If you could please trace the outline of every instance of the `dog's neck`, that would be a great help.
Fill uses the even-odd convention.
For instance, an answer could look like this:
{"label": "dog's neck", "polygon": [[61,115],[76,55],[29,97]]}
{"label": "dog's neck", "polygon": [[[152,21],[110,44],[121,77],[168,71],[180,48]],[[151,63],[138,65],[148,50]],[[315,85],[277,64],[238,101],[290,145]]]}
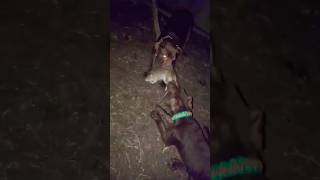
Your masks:
{"label": "dog's neck", "polygon": [[181,106],[178,110],[179,111],[174,112],[173,116],[171,117],[175,117],[174,116],[179,114],[180,113],[184,113],[188,114],[188,115],[179,119],[175,120],[172,119],[175,126],[176,124],[176,126],[179,125],[184,124],[188,122],[192,122],[193,120],[192,111],[188,110],[189,109],[185,106]]}

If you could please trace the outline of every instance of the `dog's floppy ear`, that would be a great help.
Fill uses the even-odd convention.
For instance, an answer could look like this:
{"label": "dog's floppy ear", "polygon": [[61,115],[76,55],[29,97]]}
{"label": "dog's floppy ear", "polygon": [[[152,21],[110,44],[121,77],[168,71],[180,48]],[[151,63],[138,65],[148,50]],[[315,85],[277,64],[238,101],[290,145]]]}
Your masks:
{"label": "dog's floppy ear", "polygon": [[188,96],[187,99],[187,105],[190,110],[194,109],[193,108],[193,97],[192,96]]}
{"label": "dog's floppy ear", "polygon": [[154,50],[155,54],[157,53],[160,45],[161,41],[159,42],[155,42],[154,46]]}
{"label": "dog's floppy ear", "polygon": [[250,132],[251,134],[250,139],[257,149],[257,150],[262,151],[264,147],[264,141],[263,137],[264,131],[263,132],[264,120],[264,112],[259,110],[255,110],[251,111],[249,116],[250,120]]}
{"label": "dog's floppy ear", "polygon": [[180,54],[181,55],[183,52],[183,50],[178,46],[177,45],[174,49],[174,53],[173,51],[174,56],[174,60],[176,60]]}
{"label": "dog's floppy ear", "polygon": [[182,49],[178,46],[174,47],[176,48],[172,48],[172,53],[175,61],[177,59],[180,54],[182,54]]}
{"label": "dog's floppy ear", "polygon": [[177,54],[179,54],[179,55],[183,53],[182,47],[181,49],[178,45],[176,48],[177,50]]}

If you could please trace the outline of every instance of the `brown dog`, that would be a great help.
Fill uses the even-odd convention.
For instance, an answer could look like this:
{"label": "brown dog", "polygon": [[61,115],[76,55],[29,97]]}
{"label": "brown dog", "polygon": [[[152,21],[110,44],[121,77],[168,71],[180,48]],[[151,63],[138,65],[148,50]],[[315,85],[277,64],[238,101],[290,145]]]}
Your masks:
{"label": "brown dog", "polygon": [[158,11],[156,3],[156,0],[152,0],[153,6],[152,10],[153,10],[154,27],[157,40],[154,45],[154,52],[153,63],[157,60],[163,66],[174,64],[174,62],[178,57],[179,53],[180,55],[186,43],[189,39],[193,27],[194,21],[192,13],[185,9],[175,9],[172,14],[162,31],[160,33],[160,27],[158,17]]}
{"label": "brown dog", "polygon": [[[238,88],[226,82],[221,78],[219,79],[214,79],[213,89],[214,87],[213,96],[213,137],[211,140],[211,150],[213,157],[213,168],[212,173],[213,179],[220,177],[227,177],[237,179],[266,179],[263,175],[263,165],[261,156],[263,148],[263,133],[264,113],[261,111],[251,109]],[[240,165],[230,165],[234,162],[240,162]],[[229,163],[229,167],[225,165]],[[253,171],[248,171],[249,169]]]}
{"label": "brown dog", "polygon": [[[162,139],[166,146],[172,145],[176,147],[182,159],[184,169],[188,172],[189,178],[198,179],[210,179],[210,151],[209,142],[205,135],[203,130],[200,125],[192,116],[192,115],[175,120],[171,119],[177,114],[183,112],[187,112],[192,114],[192,98],[188,96],[186,106],[180,94],[180,90],[175,84],[170,82],[168,85],[167,95],[165,99],[166,104],[169,106],[169,113],[165,111],[161,106],[157,106],[156,110],[151,112],[151,116],[155,121],[157,125],[161,135]],[[175,162],[174,164],[180,164]]]}

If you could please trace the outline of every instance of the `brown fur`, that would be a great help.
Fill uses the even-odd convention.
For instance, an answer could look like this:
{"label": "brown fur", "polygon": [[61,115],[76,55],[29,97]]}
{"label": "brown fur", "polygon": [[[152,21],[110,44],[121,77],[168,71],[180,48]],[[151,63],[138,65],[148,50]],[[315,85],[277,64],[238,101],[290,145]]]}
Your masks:
{"label": "brown fur", "polygon": [[[183,43],[178,46],[177,46],[172,42],[170,40],[167,35],[160,38],[160,37],[163,32],[161,32],[159,22],[158,14],[158,10],[156,0],[152,0],[152,6],[154,29],[157,41],[154,44],[153,51],[154,49],[154,55],[152,64],[154,64],[157,58],[161,66],[166,66],[173,63],[178,57],[179,54],[182,54],[182,51],[185,45],[189,40],[191,35],[192,25],[188,26],[191,20],[193,24],[193,19],[188,19],[191,17],[185,17],[184,15],[182,19],[181,17],[172,23],[171,22],[170,26],[174,26],[179,28],[180,30],[186,28],[184,27],[188,27],[188,31],[186,34],[186,39],[183,39]],[[183,26],[181,28],[181,22],[185,25],[187,24],[187,26]],[[181,35],[178,32],[177,36]]]}
{"label": "brown fur", "polygon": [[[163,141],[166,146],[174,145],[178,150],[183,162],[185,168],[182,168],[182,171],[187,169],[189,176],[195,179],[209,179],[210,169],[210,151],[208,139],[204,135],[203,130],[198,122],[192,117],[180,119],[176,124],[173,124],[171,117],[174,114],[184,109],[192,110],[192,98],[189,96],[187,99],[187,103],[185,104],[180,94],[180,89],[175,84],[170,82],[168,85],[167,93],[166,102],[170,109],[170,113],[166,112],[161,106],[157,106],[156,110],[152,111],[151,116],[153,118],[157,125]],[[177,163],[180,164],[180,169],[181,171],[181,163]]]}
{"label": "brown fur", "polygon": [[178,47],[173,47],[175,46],[171,43],[167,41],[158,41],[160,42],[156,42],[154,46],[154,60],[152,61],[156,61],[157,60],[161,67],[172,65],[173,61],[175,61],[177,58],[179,56],[177,55],[182,53],[182,49]]}

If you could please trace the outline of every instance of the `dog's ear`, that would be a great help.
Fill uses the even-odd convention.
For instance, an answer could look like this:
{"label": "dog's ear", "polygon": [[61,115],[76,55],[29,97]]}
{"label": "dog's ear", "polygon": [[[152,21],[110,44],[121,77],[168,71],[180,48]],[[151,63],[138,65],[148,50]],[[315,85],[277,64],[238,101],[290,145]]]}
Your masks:
{"label": "dog's ear", "polygon": [[155,42],[154,47],[154,53],[156,54],[157,53],[160,46],[161,41],[159,42]]}
{"label": "dog's ear", "polygon": [[176,46],[173,51],[174,52],[172,52],[174,56],[173,55],[174,59],[175,61],[177,59],[179,55],[181,55],[183,51],[180,47]]}
{"label": "dog's ear", "polygon": [[187,99],[187,105],[190,110],[194,109],[193,108],[193,97],[192,96],[188,96]]}
{"label": "dog's ear", "polygon": [[250,139],[253,144],[254,144],[258,151],[262,151],[264,147],[264,137],[263,139],[264,130],[263,132],[265,116],[264,112],[263,112],[259,110],[254,110],[252,111],[251,111],[249,116],[250,120]]}
{"label": "dog's ear", "polygon": [[180,55],[184,52],[183,51],[182,48],[178,47],[176,47],[177,51],[177,54]]}

